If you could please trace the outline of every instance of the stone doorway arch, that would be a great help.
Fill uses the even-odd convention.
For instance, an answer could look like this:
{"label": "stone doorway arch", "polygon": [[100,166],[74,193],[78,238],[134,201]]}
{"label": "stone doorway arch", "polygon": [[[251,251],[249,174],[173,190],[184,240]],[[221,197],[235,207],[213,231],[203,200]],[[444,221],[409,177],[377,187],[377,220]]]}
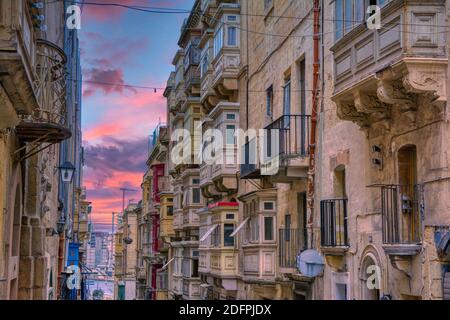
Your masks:
{"label": "stone doorway arch", "polygon": [[360,283],[360,296],[361,300],[380,300],[383,295],[384,290],[385,273],[382,267],[382,264],[377,251],[373,246],[368,246],[362,256],[360,267],[359,275]]}

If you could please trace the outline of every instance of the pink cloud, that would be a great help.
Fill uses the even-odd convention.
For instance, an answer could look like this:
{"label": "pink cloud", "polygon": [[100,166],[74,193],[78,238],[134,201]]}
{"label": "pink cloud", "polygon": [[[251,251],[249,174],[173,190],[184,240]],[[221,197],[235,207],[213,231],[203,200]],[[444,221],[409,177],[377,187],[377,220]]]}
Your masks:
{"label": "pink cloud", "polygon": [[84,8],[84,14],[83,18],[87,21],[93,21],[102,22],[120,19],[129,9],[124,6],[148,6],[156,8],[173,8],[178,6],[181,1],[167,1],[131,0],[121,0],[119,4],[119,2],[114,2],[120,5],[110,6],[112,5],[105,5],[107,4],[115,3],[110,0],[99,0],[95,1],[101,5],[94,5],[86,4]]}
{"label": "pink cloud", "polygon": [[114,92],[121,93],[125,90],[129,90],[133,92],[137,91],[131,87],[125,86],[123,71],[120,69],[106,69],[92,68],[88,69],[84,72],[85,78],[85,83],[84,87],[86,88],[83,93],[83,96],[86,97],[92,96],[96,91],[101,91],[105,94],[109,94]]}

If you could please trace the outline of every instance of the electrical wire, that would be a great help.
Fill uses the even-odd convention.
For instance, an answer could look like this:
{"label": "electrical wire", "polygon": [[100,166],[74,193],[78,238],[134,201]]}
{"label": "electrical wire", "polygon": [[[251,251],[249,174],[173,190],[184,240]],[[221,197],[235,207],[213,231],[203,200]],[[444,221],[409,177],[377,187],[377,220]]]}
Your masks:
{"label": "electrical wire", "polygon": [[[188,14],[193,11],[190,9],[175,8],[163,7],[159,7],[136,5],[126,5],[113,2],[107,3],[103,3],[88,1],[78,1],[74,0],[70,3],[76,4],[83,5],[120,7],[126,9],[141,11],[142,12],[154,13],[173,14],[171,13]],[[281,15],[271,15],[248,13],[238,13],[235,15],[244,16],[256,17],[273,18],[285,19],[304,20],[313,20],[313,18],[295,16]],[[362,22],[358,20],[328,18],[323,18],[322,21],[335,22],[348,22],[358,24]],[[413,23],[403,23],[400,25],[417,26],[423,26],[423,24]],[[60,2],[65,0],[53,0],[46,3],[55,3]],[[445,25],[434,25],[437,27],[450,28],[450,26]],[[200,14],[204,15],[203,13]]]}

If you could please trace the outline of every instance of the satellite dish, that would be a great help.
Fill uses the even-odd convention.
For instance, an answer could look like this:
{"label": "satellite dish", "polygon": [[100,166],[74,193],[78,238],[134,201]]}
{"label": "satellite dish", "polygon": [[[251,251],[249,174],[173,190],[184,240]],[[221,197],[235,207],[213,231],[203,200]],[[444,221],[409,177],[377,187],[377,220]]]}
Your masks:
{"label": "satellite dish", "polygon": [[319,275],[323,272],[324,266],[324,260],[322,256],[318,251],[314,250],[305,250],[301,254],[297,256],[297,268],[301,274],[311,278],[315,277]]}

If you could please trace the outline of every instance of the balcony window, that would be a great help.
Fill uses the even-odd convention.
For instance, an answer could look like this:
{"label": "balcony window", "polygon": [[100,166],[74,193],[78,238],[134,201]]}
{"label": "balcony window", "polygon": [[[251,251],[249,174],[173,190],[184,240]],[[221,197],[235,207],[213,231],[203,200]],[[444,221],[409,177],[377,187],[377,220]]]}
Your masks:
{"label": "balcony window", "polygon": [[283,95],[284,93],[283,102],[283,115],[290,115],[291,113],[291,84],[290,77],[286,79],[285,80],[285,84],[283,88]]}
{"label": "balcony window", "polygon": [[259,221],[258,217],[251,217],[247,224],[246,223],[245,236],[245,242],[250,243],[259,241]]}
{"label": "balcony window", "polygon": [[235,125],[227,125],[226,128],[226,144],[229,145],[234,145],[236,144],[236,140],[235,133],[236,129]]}
{"label": "balcony window", "polygon": [[198,269],[199,265],[199,261],[198,258],[193,258],[192,261],[192,270],[191,277],[194,278],[200,277],[199,276]]}
{"label": "balcony window", "polygon": [[374,13],[367,13],[368,6],[376,5],[382,7],[391,0],[335,0],[335,41],[337,41],[356,27],[364,22],[364,19],[366,19]]}
{"label": "balcony window", "polygon": [[225,224],[224,227],[224,246],[227,247],[234,247],[234,237],[229,236],[234,232],[235,228],[234,224]]}
{"label": "balcony window", "polygon": [[221,25],[215,33],[214,38],[214,57],[216,57],[219,53],[221,50],[223,46],[223,25]]}
{"label": "balcony window", "polygon": [[227,29],[227,46],[233,47],[237,46],[237,27],[233,26],[229,26]]}
{"label": "balcony window", "polygon": [[211,245],[214,247],[220,247],[221,245],[221,229],[220,227],[216,227],[213,232],[211,236]]}
{"label": "balcony window", "polygon": [[203,53],[201,59],[201,66],[200,64],[201,70],[201,77],[204,77],[208,69],[209,65],[209,53],[208,55],[209,48],[204,52]]}
{"label": "balcony window", "polygon": [[193,191],[192,196],[192,200],[193,204],[200,204],[201,198],[200,192],[200,188],[193,188],[192,191]]}
{"label": "balcony window", "polygon": [[264,217],[264,240],[267,241],[273,241],[274,239],[274,217]]}

